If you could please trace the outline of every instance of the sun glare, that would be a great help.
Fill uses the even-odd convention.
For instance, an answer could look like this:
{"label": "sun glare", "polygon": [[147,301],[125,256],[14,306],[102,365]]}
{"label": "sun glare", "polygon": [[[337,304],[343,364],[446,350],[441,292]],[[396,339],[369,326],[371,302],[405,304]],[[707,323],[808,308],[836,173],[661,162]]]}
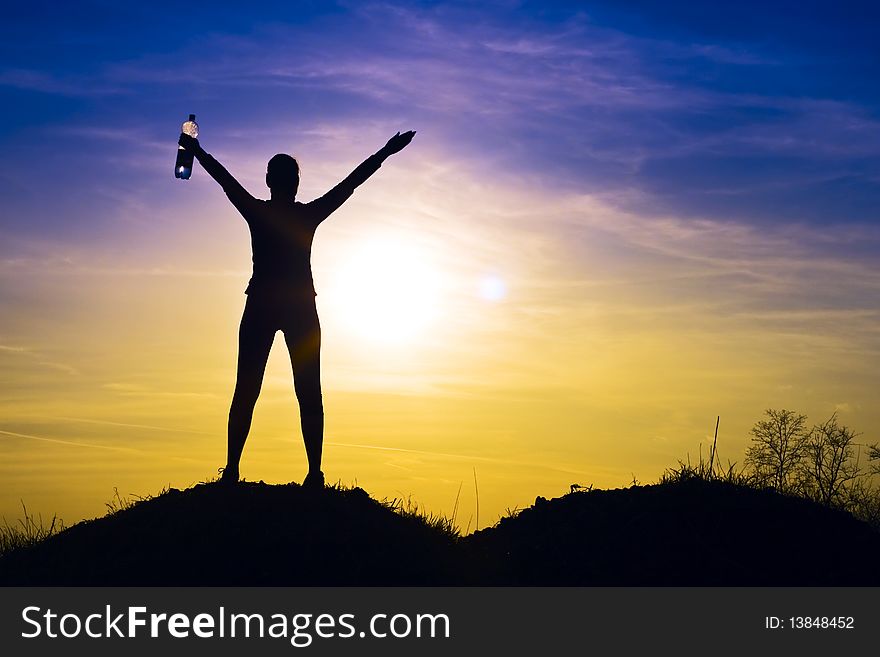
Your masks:
{"label": "sun glare", "polygon": [[438,314],[440,299],[440,280],[439,271],[425,250],[404,240],[385,239],[368,242],[353,248],[345,259],[336,263],[333,281],[326,298],[335,316],[347,331],[371,341],[387,343],[412,342],[427,329]]}

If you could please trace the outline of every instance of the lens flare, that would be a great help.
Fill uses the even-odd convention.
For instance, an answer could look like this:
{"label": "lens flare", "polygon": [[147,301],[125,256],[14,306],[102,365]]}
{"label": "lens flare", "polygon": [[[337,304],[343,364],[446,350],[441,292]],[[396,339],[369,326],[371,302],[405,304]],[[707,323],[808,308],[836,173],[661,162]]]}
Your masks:
{"label": "lens flare", "polygon": [[498,302],[507,297],[507,286],[505,281],[497,275],[489,275],[483,277],[479,283],[479,293],[480,297],[488,301],[494,302]]}

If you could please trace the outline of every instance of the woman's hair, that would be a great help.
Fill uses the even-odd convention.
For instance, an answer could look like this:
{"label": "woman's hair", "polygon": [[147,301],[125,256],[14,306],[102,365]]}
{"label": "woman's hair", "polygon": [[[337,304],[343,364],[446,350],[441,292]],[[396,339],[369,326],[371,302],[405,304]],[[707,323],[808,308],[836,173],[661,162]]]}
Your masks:
{"label": "woman's hair", "polygon": [[298,187],[300,170],[297,160],[288,154],[277,154],[268,161],[266,178],[267,184],[270,188],[293,188],[294,190]]}

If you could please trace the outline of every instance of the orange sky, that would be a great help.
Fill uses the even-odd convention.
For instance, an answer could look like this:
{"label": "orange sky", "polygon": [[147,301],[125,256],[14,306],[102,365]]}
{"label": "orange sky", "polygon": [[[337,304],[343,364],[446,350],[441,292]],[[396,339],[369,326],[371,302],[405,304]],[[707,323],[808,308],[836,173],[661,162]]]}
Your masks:
{"label": "orange sky", "polygon": [[[621,3],[428,3],[219,3],[178,14],[144,3],[58,3],[50,13],[23,3],[1,26],[0,108],[0,515],[13,523],[22,509],[71,522],[101,514],[112,495],[149,494],[213,477],[225,460],[225,425],[234,379],[236,336],[251,264],[247,228],[218,187],[198,167],[188,183],[171,177],[179,125],[195,111],[203,144],[257,197],[265,196],[265,162],[285,151],[300,159],[303,201],[324,193],[397,131],[418,130],[417,136],[317,231],[312,258],[322,326],[327,479],[362,486],[375,497],[409,497],[434,512],[451,514],[458,492],[461,528],[477,526],[474,475],[479,489],[480,527],[493,522],[507,509],[566,492],[572,483],[609,487],[649,481],[708,443],[719,414],[721,458],[741,461],[750,428],[766,408],[791,408],[818,422],[835,412],[868,443],[877,442],[880,338],[880,133],[874,25],[848,12],[734,3],[705,12],[692,2],[621,8]],[[247,480],[300,481],[306,467],[288,361],[277,341],[241,468]]]}
{"label": "orange sky", "polygon": [[[376,497],[409,496],[432,511],[451,513],[460,486],[461,527],[475,527],[474,471],[479,489],[481,526],[495,521],[504,510],[563,493],[571,483],[609,487],[649,481],[709,439],[719,413],[721,457],[740,460],[749,428],[766,407],[793,407],[817,420],[838,410],[843,420],[861,431],[880,421],[871,402],[878,378],[869,358],[877,352],[876,312],[811,308],[811,295],[857,294],[880,279],[844,259],[799,254],[788,236],[760,234],[741,225],[630,215],[572,190],[542,188],[514,176],[480,177],[487,164],[457,159],[427,138],[390,161],[317,233],[313,261],[324,335],[323,360],[327,420],[325,470],[329,480],[360,484]],[[7,291],[26,280],[26,293],[7,302],[0,353],[3,370],[0,435],[0,513],[8,519],[20,517],[20,500],[45,516],[56,512],[69,522],[101,513],[116,486],[122,495],[155,493],[166,485],[185,487],[212,475],[223,462],[225,421],[234,375],[235,339],[249,263],[246,226],[202,170],[185,184],[186,207],[159,211],[153,223],[130,222],[125,242],[73,248],[57,242],[34,245],[30,257],[4,260],[0,274]],[[276,342],[242,467],[244,478],[274,482],[299,480],[306,470],[288,364],[281,340]],[[305,174],[303,198],[309,198],[370,152],[369,139],[352,136],[355,147],[316,154]],[[382,339],[381,328],[401,319],[401,307],[422,314],[391,340]],[[259,171],[232,158],[226,163],[259,195]],[[364,272],[362,253],[384,253],[383,269]],[[364,294],[378,311],[365,315]]]}

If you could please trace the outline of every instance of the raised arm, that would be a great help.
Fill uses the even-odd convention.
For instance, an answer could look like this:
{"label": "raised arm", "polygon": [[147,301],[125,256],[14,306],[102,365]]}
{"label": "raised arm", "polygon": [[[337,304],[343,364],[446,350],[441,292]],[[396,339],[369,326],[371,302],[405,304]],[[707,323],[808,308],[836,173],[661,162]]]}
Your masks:
{"label": "raised arm", "polygon": [[399,132],[394,136],[378,151],[370,156],[359,165],[343,180],[321,197],[307,204],[308,207],[314,211],[317,221],[321,221],[337,209],[353,194],[354,190],[376,172],[387,158],[391,155],[399,152],[409,144],[415,134],[415,131],[409,131],[402,134]]}
{"label": "raised arm", "polygon": [[193,152],[195,157],[211,177],[219,184],[235,206],[240,210],[254,199],[246,189],[228,172],[224,166],[203,149],[197,139],[182,133],[178,143],[187,150]]}

